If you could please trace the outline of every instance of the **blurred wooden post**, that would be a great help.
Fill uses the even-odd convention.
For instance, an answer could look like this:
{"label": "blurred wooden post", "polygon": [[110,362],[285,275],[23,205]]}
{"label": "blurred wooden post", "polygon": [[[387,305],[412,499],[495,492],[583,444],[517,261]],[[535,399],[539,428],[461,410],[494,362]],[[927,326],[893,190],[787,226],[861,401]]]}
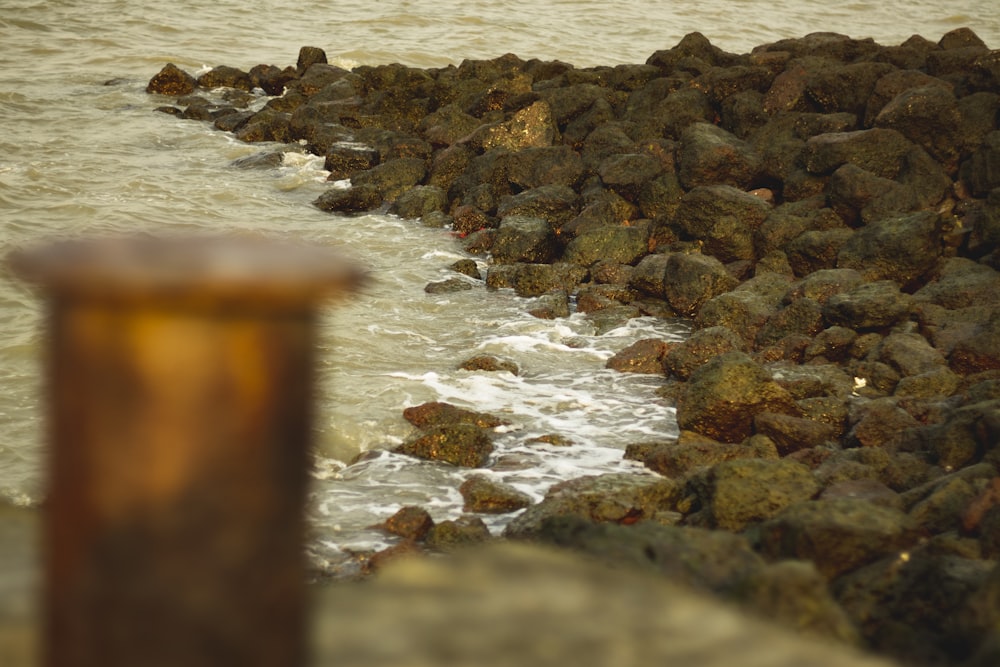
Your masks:
{"label": "blurred wooden post", "polygon": [[138,239],[62,242],[11,257],[14,272],[39,286],[48,304],[47,344],[50,457],[50,483],[43,545],[46,553],[44,656],[47,667],[210,667],[297,666],[305,663],[304,510],[312,413],[315,321],[322,298],[349,294],[361,280],[360,271],[327,250],[258,239]]}

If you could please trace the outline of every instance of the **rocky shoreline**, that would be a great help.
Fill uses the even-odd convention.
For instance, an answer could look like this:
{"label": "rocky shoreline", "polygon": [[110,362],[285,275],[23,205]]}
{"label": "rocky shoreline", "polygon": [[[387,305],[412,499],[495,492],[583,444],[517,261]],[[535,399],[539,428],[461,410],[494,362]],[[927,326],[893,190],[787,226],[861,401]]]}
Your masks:
{"label": "rocky shoreline", "polygon": [[[476,514],[525,510],[508,525],[503,538],[569,547],[621,568],[650,570],[743,606],[801,632],[862,646],[914,665],[992,665],[1000,662],[1000,77],[1000,51],[989,49],[970,29],[957,29],[935,42],[916,36],[895,47],[824,32],[761,46],[746,54],[725,53],[696,32],[638,65],[584,68],[510,55],[431,70],[397,65],[336,68],[319,48],[303,47],[295,67],[215,68],[196,78],[169,64],[149,81],[148,92],[178,98],[161,111],[206,122],[247,142],[276,141],[323,156],[334,184],[314,205],[339,215],[378,210],[455,231],[468,253],[491,259],[484,277],[472,261],[455,264],[455,271],[534,300],[530,312],[549,319],[583,311],[601,328],[641,315],[690,318],[695,332],[683,343],[643,340],[610,359],[611,369],[664,376],[663,398],[676,406],[680,438],[636,443],[624,453],[660,476],[612,475],[566,481],[538,504],[483,477],[462,485],[468,516],[436,525],[420,508],[408,508],[384,527],[406,538],[395,552],[443,549],[491,539]],[[493,421],[488,416],[433,403],[406,411],[420,433],[401,447],[408,454],[476,468],[488,462]],[[468,360],[473,369],[515,371],[503,359]],[[461,279],[427,286],[428,291],[474,288]],[[256,88],[273,97],[259,110],[249,109]],[[280,162],[280,151],[254,160],[264,165]],[[371,559],[373,569],[395,553]]]}

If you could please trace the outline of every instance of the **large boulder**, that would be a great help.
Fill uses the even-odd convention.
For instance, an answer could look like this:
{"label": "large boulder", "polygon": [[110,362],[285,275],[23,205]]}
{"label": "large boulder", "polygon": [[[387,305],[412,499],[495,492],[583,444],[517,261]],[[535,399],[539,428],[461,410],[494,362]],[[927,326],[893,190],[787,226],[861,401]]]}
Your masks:
{"label": "large boulder", "polygon": [[483,429],[475,425],[455,423],[448,425],[433,427],[396,447],[393,451],[415,457],[465,467],[485,467],[494,448],[489,434]]}
{"label": "large boulder", "polygon": [[694,316],[703,304],[710,299],[736,287],[739,282],[729,273],[717,258],[699,254],[670,253],[664,262],[663,295],[674,310],[683,315]]}
{"label": "large boulder", "polygon": [[873,222],[859,230],[845,241],[838,255],[837,264],[838,268],[853,268],[869,281],[890,280],[904,286],[917,281],[935,266],[941,254],[942,227],[940,217],[936,212],[924,211]]}
{"label": "large boulder", "polygon": [[550,224],[542,218],[522,215],[510,215],[503,218],[497,231],[491,250],[495,262],[499,264],[511,264],[519,262],[544,263],[552,261],[556,255],[555,235]]}

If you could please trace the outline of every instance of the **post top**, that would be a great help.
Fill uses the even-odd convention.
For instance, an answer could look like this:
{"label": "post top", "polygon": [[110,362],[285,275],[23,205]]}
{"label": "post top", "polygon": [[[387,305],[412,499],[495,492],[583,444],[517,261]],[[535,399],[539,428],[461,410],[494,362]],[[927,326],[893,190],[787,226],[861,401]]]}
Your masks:
{"label": "post top", "polygon": [[365,280],[366,272],[332,248],[260,236],[159,236],[143,235],[65,240],[15,252],[6,259],[14,274],[36,287],[48,297],[102,301],[218,307],[307,308],[329,298],[344,296],[357,290]]}

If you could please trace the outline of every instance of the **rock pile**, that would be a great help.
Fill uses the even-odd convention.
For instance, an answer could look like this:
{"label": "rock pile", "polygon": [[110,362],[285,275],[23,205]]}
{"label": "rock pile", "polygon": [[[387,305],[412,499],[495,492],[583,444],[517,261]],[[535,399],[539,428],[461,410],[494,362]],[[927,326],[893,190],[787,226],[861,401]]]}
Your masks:
{"label": "rock pile", "polygon": [[[897,47],[825,32],[763,45],[744,55],[726,53],[695,32],[638,65],[584,68],[508,55],[431,70],[394,65],[338,68],[318,48],[302,48],[296,67],[215,68],[196,79],[169,64],[149,82],[148,92],[181,97],[167,112],[207,121],[245,141],[297,142],[324,159],[334,184],[314,205],[339,215],[375,210],[454,229],[469,253],[491,256],[485,284],[537,299],[534,315],[559,318],[577,309],[605,328],[639,315],[691,318],[695,332],[684,343],[644,340],[609,361],[612,369],[663,375],[665,400],[675,404],[681,433],[677,440],[635,443],[625,454],[664,476],[662,480],[584,479],[560,485],[510,524],[506,536],[571,546],[621,564],[656,569],[797,627],[874,648],[914,664],[997,664],[1000,660],[1000,84],[1000,55],[965,28],[932,42],[916,35]],[[402,451],[462,465],[481,466],[493,448],[481,424],[429,426]],[[523,499],[492,500],[481,480],[466,490],[470,513],[523,507]],[[248,108],[257,88],[272,96],[258,111]],[[222,102],[197,92],[220,87]]]}

